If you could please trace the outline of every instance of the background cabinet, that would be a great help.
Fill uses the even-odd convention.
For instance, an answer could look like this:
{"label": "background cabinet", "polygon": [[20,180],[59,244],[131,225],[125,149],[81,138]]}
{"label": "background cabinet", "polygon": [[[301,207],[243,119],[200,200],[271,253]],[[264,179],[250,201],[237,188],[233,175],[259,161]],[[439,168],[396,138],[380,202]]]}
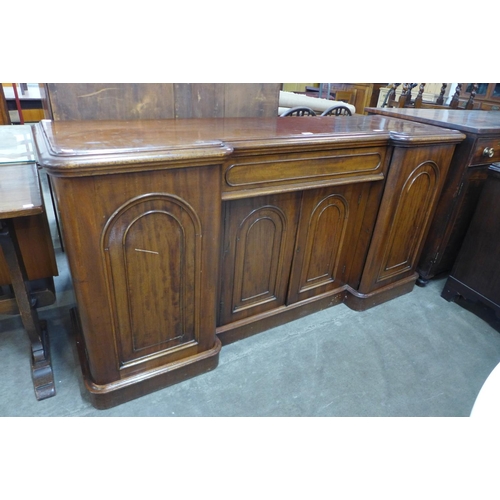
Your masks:
{"label": "background cabinet", "polygon": [[376,106],[378,100],[380,89],[386,85],[386,83],[331,83],[331,92],[335,93],[337,100],[342,100],[351,93],[352,97],[348,102],[356,107],[356,113],[363,114],[366,107]]}
{"label": "background cabinet", "polygon": [[[500,110],[500,83],[478,83],[477,86],[478,86],[474,100],[474,102],[479,109],[486,110]],[[460,94],[460,98],[469,99],[470,96],[475,84],[469,83],[462,83],[462,90]]]}
{"label": "background cabinet", "polygon": [[446,283],[441,296],[448,300],[452,300],[460,295],[468,299],[481,302],[493,309],[500,319],[500,261],[499,257],[500,227],[500,206],[498,202],[500,195],[500,163],[489,166],[488,177],[484,185],[475,213],[452,271]]}

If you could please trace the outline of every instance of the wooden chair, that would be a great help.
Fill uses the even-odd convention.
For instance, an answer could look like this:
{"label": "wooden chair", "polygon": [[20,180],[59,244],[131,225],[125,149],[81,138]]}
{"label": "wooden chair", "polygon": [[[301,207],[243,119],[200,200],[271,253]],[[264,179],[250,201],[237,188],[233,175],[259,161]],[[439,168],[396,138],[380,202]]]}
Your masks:
{"label": "wooden chair", "polygon": [[336,105],[329,108],[322,113],[321,112],[321,116],[352,116],[352,112],[350,110],[347,106],[340,105]]}
{"label": "wooden chair", "polygon": [[[393,83],[391,88],[386,97],[382,107],[394,107],[399,108],[416,107],[420,107],[415,105],[415,101],[411,101],[411,90],[418,85],[415,83],[404,83],[403,88],[401,94],[398,99],[396,96],[396,92],[401,83]],[[423,93],[423,89],[426,84],[421,84],[421,93]],[[416,100],[417,102],[418,96]],[[420,90],[419,93],[420,96]]]}
{"label": "wooden chair", "polygon": [[292,116],[316,116],[316,114],[314,110],[308,107],[304,106],[300,106],[292,108],[291,108],[280,115],[281,117]]}
{"label": "wooden chair", "polygon": [[443,84],[440,95],[436,103],[430,103],[422,102],[420,107],[430,109],[438,109],[442,108],[453,109],[459,109],[470,110],[474,109],[474,99],[476,95],[478,87],[478,84],[474,84],[468,100],[465,102],[464,106],[461,107],[459,97],[462,89],[462,85],[463,84],[459,83],[451,100],[448,106],[443,104],[444,100],[442,97],[446,88],[446,84]]}

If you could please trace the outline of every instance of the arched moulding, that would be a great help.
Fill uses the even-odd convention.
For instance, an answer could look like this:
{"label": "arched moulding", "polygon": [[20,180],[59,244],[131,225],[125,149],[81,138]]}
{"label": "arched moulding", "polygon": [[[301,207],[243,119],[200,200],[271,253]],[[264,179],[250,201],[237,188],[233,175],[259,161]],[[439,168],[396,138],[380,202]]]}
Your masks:
{"label": "arched moulding", "polygon": [[439,168],[434,161],[425,161],[417,166],[408,177],[402,189],[392,221],[385,253],[381,263],[377,282],[382,282],[412,269],[416,263],[417,254],[423,235],[422,229],[427,224],[429,216],[428,207],[432,205],[439,182]]}
{"label": "arched moulding", "polygon": [[[303,252],[304,256],[300,280],[299,293],[330,283],[335,281],[337,273],[349,216],[349,208],[347,200],[340,194],[332,194],[321,200],[311,213],[308,226],[307,242]],[[319,240],[324,239],[327,234],[330,243],[326,246],[316,244]]]}
{"label": "arched moulding", "polygon": [[187,202],[176,196],[164,193],[153,193],[134,198],[122,205],[107,221],[101,237],[101,256],[104,262],[108,299],[112,313],[115,344],[120,368],[170,354],[175,351],[195,345],[199,338],[200,283],[201,267],[201,224],[194,210]]}
{"label": "arched moulding", "polygon": [[[282,210],[275,206],[264,206],[251,212],[241,223],[237,233],[234,269],[234,283],[232,305],[233,313],[260,305],[275,300],[281,285],[280,281],[285,249],[285,233],[287,229],[287,219]],[[254,256],[257,251],[262,258],[257,261]],[[263,241],[267,241],[266,245],[262,245]]]}

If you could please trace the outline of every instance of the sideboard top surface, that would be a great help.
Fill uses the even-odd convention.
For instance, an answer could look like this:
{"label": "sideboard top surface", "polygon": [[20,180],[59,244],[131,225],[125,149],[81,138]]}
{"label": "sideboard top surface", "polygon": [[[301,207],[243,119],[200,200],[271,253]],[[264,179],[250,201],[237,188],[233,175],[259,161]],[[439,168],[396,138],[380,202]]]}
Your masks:
{"label": "sideboard top surface", "polygon": [[482,134],[500,133],[500,112],[496,111],[475,110],[439,109],[407,108],[365,108],[366,112],[394,118],[401,118],[428,125],[439,126],[471,133]]}
{"label": "sideboard top surface", "polygon": [[378,144],[458,143],[465,137],[458,132],[397,119],[376,116],[357,115],[350,117],[302,117],[186,119],[130,121],[75,121],[57,122],[43,120],[35,127],[40,165],[57,170],[60,176],[64,169],[75,171],[79,168],[88,168],[90,164],[101,165],[120,162],[130,164],[149,162],[188,160],[199,158],[220,158],[236,150],[249,151],[264,148],[269,151],[273,149],[315,147],[334,145],[349,147],[352,143],[360,146]]}

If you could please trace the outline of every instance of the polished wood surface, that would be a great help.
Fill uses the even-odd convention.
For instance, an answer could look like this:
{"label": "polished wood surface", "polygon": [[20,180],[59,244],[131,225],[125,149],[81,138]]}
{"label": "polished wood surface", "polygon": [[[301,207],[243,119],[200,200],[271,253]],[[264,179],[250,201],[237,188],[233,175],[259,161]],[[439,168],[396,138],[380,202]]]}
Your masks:
{"label": "polished wood surface", "polygon": [[419,284],[424,285],[434,276],[451,270],[474,212],[490,164],[500,160],[500,113],[474,110],[410,109],[366,108],[370,114],[391,117],[397,117],[414,122],[458,130],[466,134],[466,139],[456,148],[452,161],[428,235],[425,242],[417,269],[420,276]]}
{"label": "polished wood surface", "polygon": [[[205,156],[216,150],[224,144],[242,151],[248,149],[267,148],[282,151],[289,146],[293,149],[305,144],[313,146],[358,144],[365,145],[372,143],[386,145],[389,139],[399,144],[436,143],[452,143],[464,139],[461,135],[447,130],[425,127],[401,119],[383,119],[373,116],[355,115],[351,117],[304,117],[289,117],[286,121],[279,117],[267,118],[211,118],[180,120],[147,120],[129,121],[109,120],[101,122],[89,121],[71,121],[61,122],[44,120],[35,127],[35,134],[42,139],[36,142],[51,175],[55,173],[69,176],[72,169],[80,175],[86,164],[94,164],[94,173],[98,174],[103,164],[107,165],[117,158],[128,165],[146,160],[150,163],[167,159],[176,160],[172,155],[178,153],[188,157],[195,157],[201,150]],[[57,172],[58,164],[63,168]]]}
{"label": "polished wood surface", "polygon": [[34,164],[8,165],[1,166],[1,173],[2,182],[0,185],[0,218],[6,218],[16,216],[24,216],[31,215],[43,212],[43,207],[40,186],[37,173],[37,166]]}
{"label": "polished wood surface", "polygon": [[271,83],[88,83],[48,83],[43,86],[42,93],[46,117],[55,120],[127,120],[185,118],[220,117],[261,117],[277,115],[280,84]]}
{"label": "polished wood surface", "polygon": [[35,128],[40,162],[51,177],[60,207],[64,238],[78,305],[74,315],[86,385],[95,407],[109,407],[217,366],[219,346],[305,314],[342,302],[359,311],[411,291],[416,281],[415,265],[455,146],[465,138],[460,132],[375,116],[355,115],[351,117],[293,117],[126,121],[43,122]]}
{"label": "polished wood surface", "polygon": [[498,200],[500,196],[500,164],[494,164],[489,167],[487,179],[484,184],[474,215],[454,266],[442,292],[442,296],[448,300],[453,300],[460,296],[476,302],[481,302],[495,311],[496,315],[500,319],[500,260],[498,256],[500,240],[500,213]]}
{"label": "polished wood surface", "polygon": [[456,130],[484,135],[487,134],[497,134],[500,126],[500,114],[493,111],[471,110],[435,109],[411,109],[407,108],[401,109],[381,108],[369,107],[365,110],[370,114],[375,114],[395,118],[405,119],[424,124],[452,128]]}

